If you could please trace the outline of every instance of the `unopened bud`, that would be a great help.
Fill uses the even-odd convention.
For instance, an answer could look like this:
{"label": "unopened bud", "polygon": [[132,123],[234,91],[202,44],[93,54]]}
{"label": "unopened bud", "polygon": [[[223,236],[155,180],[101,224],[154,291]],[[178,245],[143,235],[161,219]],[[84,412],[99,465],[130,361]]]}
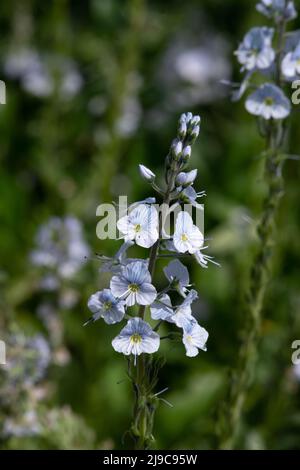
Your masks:
{"label": "unopened bud", "polygon": [[182,160],[185,162],[187,162],[191,156],[191,145],[190,147],[189,145],[185,147],[182,153]]}
{"label": "unopened bud", "polygon": [[186,122],[189,123],[190,123],[191,119],[192,121],[193,116],[194,115],[190,112],[189,111],[186,115]]}
{"label": "unopened bud", "polygon": [[190,136],[192,140],[193,143],[197,138],[198,137],[200,132],[200,128],[199,125],[196,125],[191,131]]}
{"label": "unopened bud", "polygon": [[141,164],[139,164],[139,170],[141,175],[146,181],[150,182],[154,181],[154,180],[156,176],[150,169],[145,166]]}
{"label": "unopened bud", "polygon": [[182,152],[182,142],[179,140],[177,139],[173,142],[172,147],[172,153],[176,160],[179,159],[180,156]]}
{"label": "unopened bud", "polygon": [[197,115],[193,117],[190,123],[190,125],[194,126],[198,125],[201,121],[201,120],[200,116]]}
{"label": "unopened bud", "polygon": [[180,122],[185,122],[186,124],[186,115],[184,112],[180,117],[180,118],[179,122],[182,123]]}
{"label": "unopened bud", "polygon": [[197,176],[197,169],[195,169],[188,172],[187,173],[183,172],[179,173],[176,179],[176,186],[179,186],[186,187],[192,184],[195,180]]}
{"label": "unopened bud", "polygon": [[187,131],[187,125],[185,121],[181,121],[179,124],[178,130],[178,134],[180,138],[184,139],[186,135]]}

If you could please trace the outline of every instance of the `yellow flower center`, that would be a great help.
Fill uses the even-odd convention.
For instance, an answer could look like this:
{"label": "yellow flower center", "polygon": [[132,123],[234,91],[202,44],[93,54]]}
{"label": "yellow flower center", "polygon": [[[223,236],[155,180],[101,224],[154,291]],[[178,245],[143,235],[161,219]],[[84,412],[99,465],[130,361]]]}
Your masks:
{"label": "yellow flower center", "polygon": [[136,224],[135,227],[135,232],[137,233],[141,231],[141,225],[140,224]]}
{"label": "yellow flower center", "polygon": [[184,242],[188,241],[188,237],[185,233],[181,235],[181,240]]}
{"label": "yellow flower center", "polygon": [[130,339],[132,339],[130,340],[134,343],[140,343],[142,340],[141,336],[138,334],[133,334]]}
{"label": "yellow flower center", "polygon": [[129,286],[129,290],[134,293],[138,292],[139,290],[139,286],[136,284],[130,284]]}
{"label": "yellow flower center", "polygon": [[104,309],[108,311],[109,310],[110,310],[112,306],[112,302],[108,301],[104,303]]}
{"label": "yellow flower center", "polygon": [[265,97],[264,103],[268,106],[269,106],[273,105],[274,101],[272,97],[267,97],[266,99]]}

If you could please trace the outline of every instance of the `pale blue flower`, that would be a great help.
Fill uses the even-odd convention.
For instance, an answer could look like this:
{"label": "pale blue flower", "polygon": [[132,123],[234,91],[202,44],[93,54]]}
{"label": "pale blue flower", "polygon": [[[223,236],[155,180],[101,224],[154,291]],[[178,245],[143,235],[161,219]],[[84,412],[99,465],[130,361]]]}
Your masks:
{"label": "pale blue flower", "polygon": [[191,290],[184,300],[181,305],[176,308],[173,315],[166,320],[176,324],[177,327],[182,328],[186,328],[195,321],[195,319],[192,314],[191,304],[198,298],[198,294],[195,290]]}
{"label": "pale blue flower", "polygon": [[283,74],[285,78],[293,79],[300,75],[300,41],[293,51],[286,54],[282,62],[281,69]]}
{"label": "pale blue flower", "polygon": [[173,242],[175,247],[178,252],[183,253],[190,252],[188,253],[192,254],[199,250],[203,244],[204,237],[198,227],[194,225],[191,216],[187,212],[181,211],[178,215],[176,220],[175,231],[173,237]]}
{"label": "pale blue flower", "polygon": [[166,294],[161,295],[151,306],[150,309],[152,319],[157,320],[164,320],[175,325],[180,328],[187,328],[189,324],[194,322],[195,320],[192,314],[191,304],[198,298],[198,294],[195,290],[191,290],[184,300],[180,305],[176,307],[172,307],[170,297]]}
{"label": "pale blue flower", "polygon": [[178,260],[173,260],[164,268],[164,272],[171,285],[184,297],[185,297],[188,290],[189,284],[189,273],[187,268]]}
{"label": "pale blue flower", "polygon": [[160,342],[160,338],[158,334],[152,330],[151,326],[140,318],[136,317],[129,320],[126,326],[121,331],[119,335],[112,340],[112,345],[115,350],[125,355],[133,354],[136,357],[143,353],[153,354],[159,349]]}
{"label": "pale blue flower", "polygon": [[114,324],[121,321],[125,314],[125,302],[115,297],[109,289],[105,289],[95,293],[89,298],[88,305],[89,310],[94,314],[91,319],[86,322],[85,325],[91,321],[95,321],[102,317],[107,324]]}
{"label": "pale blue flower", "polygon": [[245,69],[249,71],[257,69],[266,69],[270,67],[275,58],[275,52],[272,46],[272,40],[274,33],[274,29],[265,27],[255,27],[248,32],[244,38],[238,49],[235,53],[239,61],[243,66],[243,70]]}
{"label": "pale blue flower", "polygon": [[112,292],[115,297],[120,298],[126,301],[126,305],[131,306],[135,305],[136,303],[140,305],[149,305],[153,303],[157,295],[156,289],[151,283],[151,276],[144,262],[142,261],[136,261],[122,267],[120,274],[113,276],[110,283],[110,287]]}
{"label": "pale blue flower", "polygon": [[273,18],[277,21],[284,19],[287,21],[297,18],[297,13],[293,1],[289,0],[261,0],[256,6],[257,10],[269,18]]}
{"label": "pale blue flower", "polygon": [[253,93],[247,98],[245,106],[249,113],[262,117],[267,120],[272,118],[276,120],[286,118],[290,113],[291,109],[291,105],[289,100],[284,94],[281,89],[276,86],[268,83],[261,86]]}
{"label": "pale blue flower", "polygon": [[183,335],[183,343],[185,347],[186,351],[186,355],[189,357],[194,357],[198,355],[200,349],[204,351],[207,351],[206,344],[209,335],[207,331],[203,328],[195,321],[189,323],[187,327],[184,328]]}
{"label": "pale blue flower", "polygon": [[130,211],[129,214],[121,218],[117,223],[118,230],[123,234],[125,241],[132,240],[136,242],[136,244],[142,247],[147,248],[151,247],[158,239],[158,212],[154,206],[146,204],[140,204]]}
{"label": "pale blue flower", "polygon": [[178,188],[180,192],[179,200],[183,203],[187,203],[190,204],[197,209],[202,210],[203,210],[203,204],[198,203],[196,199],[206,196],[206,195],[205,191],[199,192],[197,193],[193,187],[189,186],[182,191],[181,192],[181,188]]}
{"label": "pale blue flower", "polygon": [[172,318],[172,317],[174,313],[171,302],[170,297],[166,294],[162,294],[150,307],[151,316],[153,320],[165,320],[170,322],[173,323]]}

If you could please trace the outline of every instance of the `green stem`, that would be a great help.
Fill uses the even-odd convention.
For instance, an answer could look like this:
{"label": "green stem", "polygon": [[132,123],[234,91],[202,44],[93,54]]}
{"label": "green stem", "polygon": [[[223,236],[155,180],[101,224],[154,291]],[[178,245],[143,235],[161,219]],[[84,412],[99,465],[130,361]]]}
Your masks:
{"label": "green stem", "polygon": [[[218,424],[219,448],[224,449],[231,449],[235,447],[241,421],[244,406],[248,391],[253,379],[262,320],[262,315],[267,285],[271,281],[270,264],[272,256],[276,213],[283,193],[282,162],[281,148],[283,140],[283,130],[282,123],[272,121],[266,124],[266,157],[264,178],[268,188],[266,197],[263,206],[263,210],[257,228],[257,232],[259,239],[259,247],[251,268],[249,288],[246,296],[245,315],[246,322],[242,336],[242,341],[239,352],[237,368],[231,372],[227,401],[221,405]],[[278,43],[276,81],[277,86],[281,87],[281,62],[286,24],[284,19],[278,26]]]}
{"label": "green stem", "polygon": [[[135,380],[133,381],[133,385],[135,393],[135,401],[133,415],[133,424],[131,429],[131,433],[135,441],[135,449],[148,449],[154,439],[152,433],[157,400],[152,393],[150,372],[145,354],[141,354],[137,359]],[[155,267],[159,251],[160,241],[162,237],[162,217],[160,212],[159,219],[159,236],[157,241],[151,248],[148,268],[151,275],[152,281],[154,276]],[[174,188],[178,169],[171,170],[167,189],[163,199],[163,203],[168,205],[170,202],[170,195]],[[139,317],[144,319],[145,315],[145,306],[140,306],[139,313]]]}
{"label": "green stem", "polygon": [[238,433],[243,409],[248,390],[253,378],[254,367],[256,362],[257,346],[259,340],[263,306],[267,286],[270,280],[270,275],[269,264],[272,254],[273,249],[274,221],[281,197],[283,193],[282,169],[282,162],[279,148],[272,148],[268,153],[265,169],[265,177],[268,183],[268,194],[264,203],[264,208],[257,229],[260,242],[258,251],[251,270],[249,290],[246,298],[245,317],[247,323],[242,338],[242,344],[239,353],[239,360],[237,368],[231,375],[229,394],[226,406],[221,412],[220,431],[221,437],[219,445],[221,449],[230,449],[234,448],[236,437]]}

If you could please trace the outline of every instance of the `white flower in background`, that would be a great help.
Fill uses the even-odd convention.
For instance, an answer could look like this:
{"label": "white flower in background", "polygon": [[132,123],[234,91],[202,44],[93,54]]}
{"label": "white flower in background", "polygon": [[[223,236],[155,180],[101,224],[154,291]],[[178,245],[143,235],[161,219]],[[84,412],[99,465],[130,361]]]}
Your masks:
{"label": "white flower in background", "polygon": [[8,76],[15,79],[19,79],[22,87],[25,91],[35,96],[43,98],[47,97],[57,91],[62,99],[69,99],[78,94],[83,84],[83,80],[79,72],[75,63],[71,60],[65,57],[58,55],[42,55],[38,52],[33,50],[24,48],[10,52],[4,62],[4,70]]}
{"label": "white flower in background", "polygon": [[6,363],[3,367],[7,375],[7,379],[15,388],[17,383],[25,387],[31,387],[43,380],[45,376],[52,359],[50,345],[43,335],[38,334],[29,338],[22,333],[15,333],[17,334],[12,334],[5,339],[9,352]]}
{"label": "white flower in background", "polygon": [[300,74],[300,41],[297,46],[293,51],[286,54],[282,62],[281,69],[284,76],[284,77],[289,78],[296,78],[298,74],[299,76]]}
{"label": "white flower in background", "polygon": [[[160,80],[165,86],[166,90],[165,95],[167,100],[169,109],[174,109],[174,107],[189,106],[194,106],[200,103],[209,103],[218,99],[222,94],[222,90],[219,83],[222,78],[229,78],[231,73],[231,65],[228,59],[228,45],[225,38],[213,31],[208,31],[205,24],[200,27],[203,32],[203,36],[199,38],[199,26],[196,34],[192,34],[193,39],[188,41],[183,37],[177,41],[172,39],[171,46],[164,60],[160,73]],[[194,40],[198,35],[199,41],[198,45]]]}
{"label": "white flower in background", "polygon": [[175,247],[178,252],[183,253],[190,252],[188,253],[193,254],[201,248],[203,244],[204,239],[203,235],[197,226],[194,225],[191,216],[187,212],[181,211],[178,215],[176,221],[175,231],[173,237],[173,242]]}
{"label": "white flower in background", "polygon": [[31,253],[31,262],[37,266],[43,267],[53,271],[57,275],[62,278],[68,279],[73,277],[81,268],[85,259],[89,254],[89,249],[83,238],[82,227],[80,221],[73,217],[68,216],[64,218],[54,217],[50,218],[48,222],[42,225],[38,232],[36,239],[36,247]]}
{"label": "white flower in background", "polygon": [[164,320],[174,323],[171,319],[172,315],[174,314],[170,298],[167,294],[162,294],[162,295],[157,298],[157,299],[150,307],[151,316],[153,320]]}
{"label": "white flower in background", "polygon": [[[118,119],[116,124],[116,128],[120,136],[127,138],[131,136],[136,132],[139,125],[142,114],[142,108],[140,102],[135,94],[139,88],[134,85],[136,89],[131,91],[129,90],[123,102],[123,104],[119,119]],[[133,88],[133,86],[130,87]]]}
{"label": "white flower in background", "polygon": [[129,215],[122,217],[117,223],[117,228],[124,236],[125,241],[134,240],[136,244],[142,247],[147,248],[151,247],[158,239],[158,214],[156,208],[150,205],[140,204],[129,212]]}
{"label": "white flower in background", "polygon": [[114,324],[121,321],[125,314],[125,302],[117,298],[111,293],[110,289],[104,289],[103,291],[99,291],[91,296],[88,302],[88,308],[93,314],[92,318],[85,323],[86,324],[91,321],[95,321],[102,317],[107,324]]}
{"label": "white flower in background", "polygon": [[110,284],[111,291],[114,296],[121,299],[126,300],[126,305],[131,306],[135,305],[136,303],[140,305],[149,305],[153,303],[157,295],[156,289],[151,283],[151,276],[144,262],[140,261],[136,261],[129,264],[121,269],[121,273],[112,277]]}
{"label": "white flower in background", "polygon": [[184,297],[186,296],[186,292],[188,291],[188,287],[190,286],[189,282],[189,273],[187,268],[178,260],[173,260],[164,268],[164,272],[171,285]]}
{"label": "white flower in background", "polygon": [[283,18],[287,21],[297,18],[297,13],[294,4],[293,0],[261,0],[256,6],[257,10],[269,18],[273,18],[278,21]]}
{"label": "white flower in background", "polygon": [[126,326],[121,331],[117,337],[112,340],[112,345],[115,351],[128,355],[132,354],[136,357],[143,353],[153,354],[159,349],[160,341],[159,334],[153,331],[149,324],[140,318],[136,317],[129,320]]}
{"label": "white flower in background", "polygon": [[243,65],[243,69],[249,70],[260,69],[266,69],[270,67],[275,58],[275,52],[272,46],[272,41],[274,33],[274,29],[265,27],[255,27],[248,32],[244,38],[238,49],[235,53],[239,62]]}
{"label": "white flower in background", "polygon": [[24,74],[21,80],[21,84],[23,89],[34,96],[41,98],[49,97],[53,93],[54,89],[54,85],[51,76],[48,71],[44,64],[40,63],[39,67],[35,69],[30,70]]}
{"label": "white flower in background", "polygon": [[150,182],[154,181],[154,180],[156,176],[150,169],[145,166],[141,164],[139,164],[139,170],[141,175],[145,180]]}
{"label": "white flower in background", "polygon": [[268,120],[272,118],[276,120],[286,118],[290,113],[291,109],[291,105],[289,100],[284,94],[281,89],[276,86],[268,83],[261,86],[247,98],[245,105],[248,112],[254,115],[263,117],[264,119]]}
{"label": "white flower in background", "polygon": [[35,410],[26,410],[24,414],[15,418],[11,418],[11,417],[4,419],[2,433],[3,436],[7,438],[10,437],[23,438],[35,436],[41,433],[42,430],[39,422],[39,418]]}
{"label": "white flower in background", "polygon": [[176,185],[184,188],[193,184],[197,176],[197,168],[186,173],[184,172],[180,172],[178,175],[176,179]]}
{"label": "white flower in background", "polygon": [[207,331],[203,328],[195,321],[189,324],[184,330],[183,335],[183,343],[185,347],[186,351],[186,355],[189,357],[194,357],[198,355],[200,349],[204,351],[207,351],[206,344],[209,335]]}
{"label": "white flower in background", "polygon": [[295,379],[299,382],[300,382],[300,363],[293,365],[292,370],[293,375]]}

